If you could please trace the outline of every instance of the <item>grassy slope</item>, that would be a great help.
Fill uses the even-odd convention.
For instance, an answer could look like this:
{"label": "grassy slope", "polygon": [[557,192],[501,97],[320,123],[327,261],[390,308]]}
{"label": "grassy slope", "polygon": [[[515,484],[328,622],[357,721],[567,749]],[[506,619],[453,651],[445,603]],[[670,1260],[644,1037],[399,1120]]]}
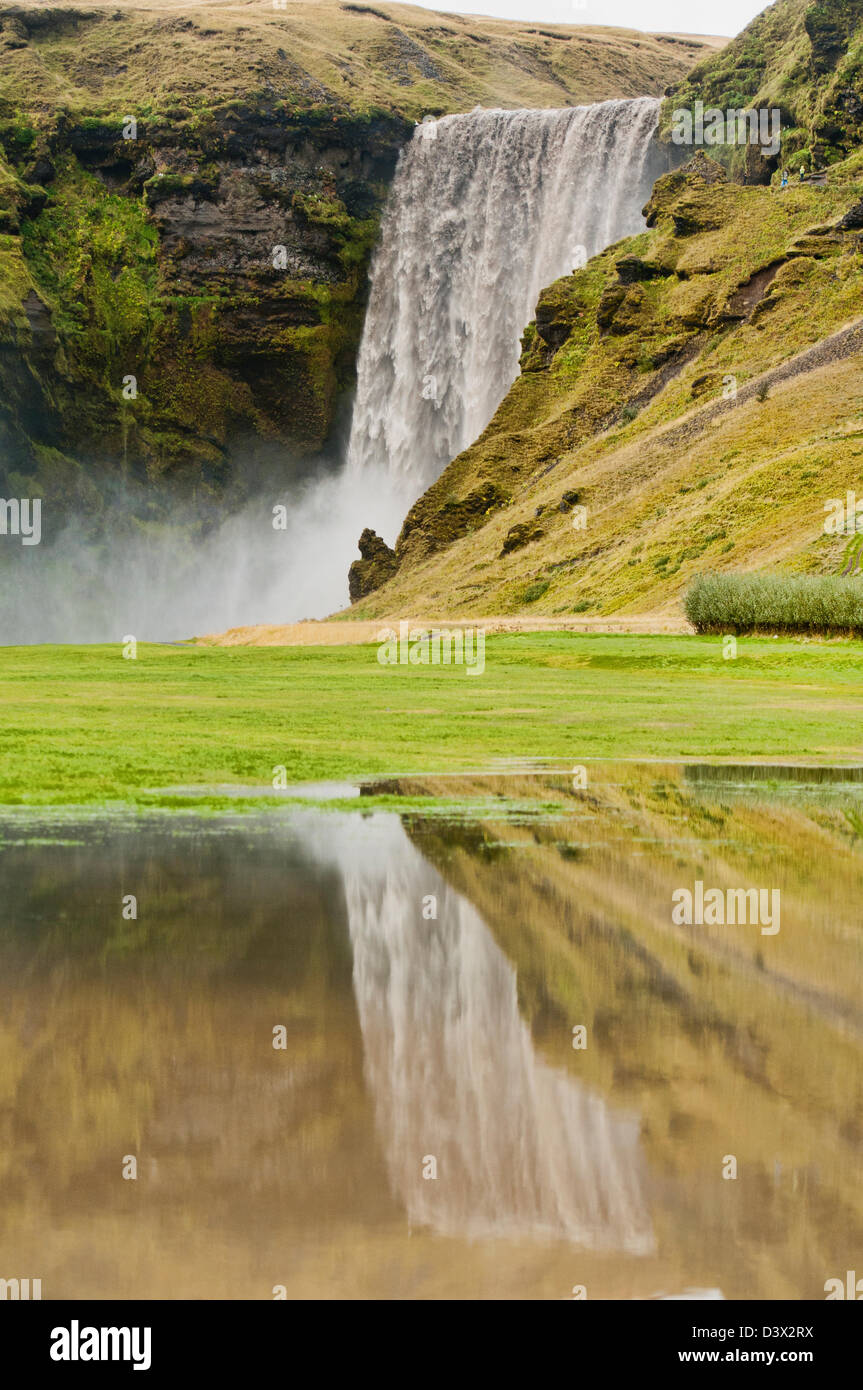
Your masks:
{"label": "grassy slope", "polygon": [[863,650],[858,644],[741,640],[736,661],[724,660],[719,639],[542,636],[489,638],[485,674],[473,678],[460,668],[380,666],[375,647],[239,649],[140,647],[137,661],[123,660],[119,647],[6,648],[0,652],[0,802],[37,804],[161,800],[145,795],[148,789],[233,782],[269,788],[275,766],[285,765],[290,781],[415,771],[455,771],[487,766],[493,758],[536,757],[577,764],[591,757],[675,757],[835,761],[863,760],[863,711],[859,699]]}
{"label": "grassy slope", "polygon": [[248,101],[256,93],[284,98],[303,107],[320,103],[361,112],[377,107],[411,117],[463,109],[478,102],[511,106],[559,106],[617,96],[658,93],[672,80],[682,76],[706,49],[698,39],[655,36],[617,29],[526,24],[444,15],[402,5],[355,7],[326,0],[289,1],[280,10],[266,4],[116,4],[70,6],[71,13],[92,19],[4,52],[0,96],[20,107],[50,113],[59,107],[91,115],[128,109],[141,115],[173,103],[206,106],[211,99]]}
{"label": "grassy slope", "polygon": [[[863,263],[859,234],[806,236],[810,228],[835,222],[863,193],[863,159],[859,155],[831,168],[826,186],[795,185],[786,190],[706,182],[698,173],[666,175],[653,192],[654,227],[612,248],[540,296],[537,329],[528,328],[522,373],[484,434],[447,469],[408,516],[399,544],[403,568],[389,584],[350,610],[356,619],[408,613],[637,613],[677,606],[691,576],[705,569],[755,569],[779,566],[811,572],[838,572],[848,541],[823,535],[824,502],[859,484],[863,439],[863,390],[858,355],[771,387],[765,400],[745,385],[863,315]],[[780,262],[780,269],[749,319],[735,318],[735,297],[753,276]],[[656,278],[623,287],[615,267],[625,254],[641,257]],[[588,510],[586,529],[573,530],[571,515],[559,509],[563,493],[574,490]],[[504,557],[503,539],[516,523],[536,529],[537,538]],[[470,512],[471,501],[491,485],[504,505]],[[740,392],[736,402],[722,403],[724,384],[731,376]],[[565,340],[557,351],[539,336],[554,331]],[[622,298],[608,327],[615,296]]]}

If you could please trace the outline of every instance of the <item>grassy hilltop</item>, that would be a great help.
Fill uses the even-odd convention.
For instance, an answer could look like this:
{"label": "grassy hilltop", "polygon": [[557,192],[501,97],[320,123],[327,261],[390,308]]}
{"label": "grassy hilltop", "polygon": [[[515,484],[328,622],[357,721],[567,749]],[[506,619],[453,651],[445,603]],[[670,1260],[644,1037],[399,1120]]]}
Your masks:
{"label": "grassy hilltop", "polygon": [[181,120],[183,102],[200,111],[233,100],[249,106],[275,98],[302,110],[313,104],[358,113],[385,111],[411,119],[469,108],[471,104],[515,106],[559,106],[629,95],[658,94],[718,41],[691,36],[653,35],[609,27],[545,25],[437,13],[410,5],[341,3],[337,0],[273,0],[128,3],[108,1],[67,6],[38,3],[1,6],[4,96],[25,110],[63,111],[84,116],[125,112],[130,102],[141,112],[173,112]]}

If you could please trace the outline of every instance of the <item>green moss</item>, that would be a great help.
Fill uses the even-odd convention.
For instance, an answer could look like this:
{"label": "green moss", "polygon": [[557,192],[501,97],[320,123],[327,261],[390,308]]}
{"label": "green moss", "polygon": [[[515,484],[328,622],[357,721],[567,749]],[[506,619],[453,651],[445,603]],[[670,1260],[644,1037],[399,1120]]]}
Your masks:
{"label": "green moss", "polygon": [[102,182],[69,159],[55,181],[53,201],[35,218],[22,225],[22,248],[35,283],[54,311],[55,328],[69,338],[74,357],[78,341],[85,357],[121,359],[131,343],[137,344],[148,327],[156,285],[157,231],[148,220],[143,201],[110,193]]}
{"label": "green moss", "polygon": [[547,592],[550,586],[550,582],[546,580],[539,580],[527,586],[524,590],[521,597],[523,603],[527,604],[532,603],[543,597]]}
{"label": "green moss", "polygon": [[27,331],[22,303],[32,284],[28,268],[21,251],[20,237],[0,234],[0,341],[20,343]]}
{"label": "green moss", "polygon": [[3,147],[8,158],[15,162],[20,161],[39,140],[39,130],[31,124],[27,116],[22,112],[18,112],[10,119],[0,120],[0,143]]}
{"label": "green moss", "polygon": [[218,181],[218,177],[208,178],[198,174],[192,175],[161,172],[154,175],[144,183],[144,197],[151,208],[167,198],[190,195],[199,198],[211,196],[215,191]]}

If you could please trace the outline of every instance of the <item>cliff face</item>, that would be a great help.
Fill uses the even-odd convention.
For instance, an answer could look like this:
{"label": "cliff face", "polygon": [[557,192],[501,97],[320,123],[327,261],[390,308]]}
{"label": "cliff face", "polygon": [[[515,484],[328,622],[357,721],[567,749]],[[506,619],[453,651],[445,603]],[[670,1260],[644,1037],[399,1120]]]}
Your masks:
{"label": "cliff face", "polygon": [[[259,106],[215,112],[203,121],[169,125],[157,118],[139,123],[135,139],[123,139],[123,121],[104,118],[66,125],[37,142],[38,153],[23,179],[43,173],[45,196],[26,184],[16,209],[7,209],[8,254],[26,292],[7,318],[2,393],[9,404],[4,443],[12,460],[27,461],[31,441],[145,468],[150,476],[193,466],[205,480],[218,481],[232,439],[266,457],[267,443],[299,452],[319,450],[331,426],[338,392],[350,378],[361,322],[365,270],[379,209],[406,125],[396,118],[338,118],[301,114],[290,119]],[[26,397],[14,388],[24,372],[30,384]]]}
{"label": "cliff face", "polygon": [[420,116],[485,104],[559,105],[660,89],[692,64],[699,45],[613,31],[568,31],[441,17],[429,11],[321,3],[265,7],[154,4],[147,8],[0,7],[0,463],[8,488],[28,495],[53,488],[92,504],[93,464],[146,481],[175,476],[216,494],[233,479],[239,450],[247,477],[271,462],[312,457],[331,435],[341,394],[352,384],[371,249],[399,152]]}

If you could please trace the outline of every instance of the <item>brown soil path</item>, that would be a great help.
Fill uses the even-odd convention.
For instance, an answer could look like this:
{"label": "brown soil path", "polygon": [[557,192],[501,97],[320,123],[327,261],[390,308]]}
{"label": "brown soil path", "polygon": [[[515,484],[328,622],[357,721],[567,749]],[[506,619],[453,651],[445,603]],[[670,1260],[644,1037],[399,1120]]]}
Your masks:
{"label": "brown soil path", "polygon": [[[480,628],[487,634],[557,631],[612,634],[692,634],[694,630],[682,615],[672,612],[614,618],[486,617],[449,619],[445,617],[409,618],[411,632],[432,628]],[[391,625],[385,620],[370,621],[308,621],[282,625],[262,625],[234,628],[222,634],[211,634],[194,639],[199,645],[218,646],[283,646],[306,645],[329,646],[378,643],[384,639],[379,635]]]}

